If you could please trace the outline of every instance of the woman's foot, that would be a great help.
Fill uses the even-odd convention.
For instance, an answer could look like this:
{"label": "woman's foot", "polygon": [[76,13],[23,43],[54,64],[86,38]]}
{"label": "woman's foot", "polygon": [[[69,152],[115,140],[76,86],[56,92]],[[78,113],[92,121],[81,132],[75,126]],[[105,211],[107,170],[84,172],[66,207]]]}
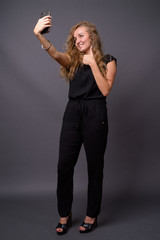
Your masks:
{"label": "woman's foot", "polygon": [[56,230],[57,234],[62,235],[68,232],[68,228],[71,227],[72,223],[72,215],[70,212],[70,215],[66,217],[60,218],[60,220],[56,228]]}
{"label": "woman's foot", "polygon": [[87,215],[85,219],[79,228],[80,233],[86,233],[90,232],[96,228],[97,226],[97,218],[92,218],[88,216]]}

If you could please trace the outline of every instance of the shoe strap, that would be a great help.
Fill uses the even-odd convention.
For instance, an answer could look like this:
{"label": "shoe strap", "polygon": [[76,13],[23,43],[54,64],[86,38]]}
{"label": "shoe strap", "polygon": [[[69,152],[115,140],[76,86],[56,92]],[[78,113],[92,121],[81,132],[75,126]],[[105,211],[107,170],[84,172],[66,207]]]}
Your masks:
{"label": "shoe strap", "polygon": [[94,225],[94,222],[93,224],[87,223],[86,224],[83,220],[83,224],[82,222],[81,226],[87,229],[91,229]]}
{"label": "shoe strap", "polygon": [[58,223],[57,228],[56,226],[56,230],[58,228],[64,229],[68,229],[67,224],[64,224]]}

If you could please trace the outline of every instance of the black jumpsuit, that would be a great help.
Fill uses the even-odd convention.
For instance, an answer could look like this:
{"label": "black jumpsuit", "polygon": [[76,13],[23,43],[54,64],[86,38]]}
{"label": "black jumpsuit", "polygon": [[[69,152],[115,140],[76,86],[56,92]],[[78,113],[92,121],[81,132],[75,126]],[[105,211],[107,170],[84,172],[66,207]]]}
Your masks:
{"label": "black jumpsuit", "polygon": [[[103,173],[104,161],[104,155],[107,142],[108,124],[106,102],[106,97],[104,97],[98,88],[90,67],[89,65],[84,65],[75,72],[74,78],[70,81],[69,92],[69,99],[64,113],[60,139],[59,151],[58,172],[57,194],[58,202],[58,210],[61,217],[65,217],[69,215],[71,211],[73,198],[73,181],[74,167],[77,161],[82,144],[84,144],[85,154],[86,152],[88,175],[88,189],[87,210],[86,215],[94,218],[100,213],[102,194]],[[108,54],[104,59],[105,64],[116,59],[112,56]]]}

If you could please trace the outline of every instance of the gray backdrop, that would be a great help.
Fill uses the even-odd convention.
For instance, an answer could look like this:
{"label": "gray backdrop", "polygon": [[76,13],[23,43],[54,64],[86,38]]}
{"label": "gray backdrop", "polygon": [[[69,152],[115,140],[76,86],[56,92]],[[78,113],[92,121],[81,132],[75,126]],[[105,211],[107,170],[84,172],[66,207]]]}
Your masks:
{"label": "gray backdrop", "polygon": [[[53,27],[51,32],[46,36],[55,46],[58,50],[63,51],[65,42],[71,27],[83,19],[95,23],[102,39],[105,53],[110,53],[118,59],[118,70],[116,80],[108,99],[109,127],[110,125],[107,150],[105,156],[104,183],[104,191],[110,193],[120,192],[125,194],[130,193],[142,193],[157,194],[160,186],[159,137],[160,129],[159,125],[160,119],[159,105],[160,101],[159,89],[159,63],[160,57],[159,44],[160,40],[159,36],[160,4],[159,0],[111,0],[71,0],[65,1],[59,0],[31,1],[10,0],[1,2],[0,7],[1,51],[0,92],[0,194],[26,194],[50,193],[55,192],[56,184],[56,170],[58,155],[58,144],[63,112],[67,101],[68,87],[64,80],[59,77],[59,65],[53,61],[41,47],[33,33],[33,29],[42,10],[51,10],[53,18]],[[86,188],[87,176],[85,155],[83,147],[75,171],[75,192]]]}

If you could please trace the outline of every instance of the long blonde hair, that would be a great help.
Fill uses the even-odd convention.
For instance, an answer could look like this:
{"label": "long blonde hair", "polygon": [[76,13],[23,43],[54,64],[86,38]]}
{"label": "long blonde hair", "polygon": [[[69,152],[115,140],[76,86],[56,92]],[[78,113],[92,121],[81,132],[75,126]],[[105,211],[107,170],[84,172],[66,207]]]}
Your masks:
{"label": "long blonde hair", "polygon": [[61,76],[65,78],[67,81],[72,80],[73,76],[74,78],[75,69],[76,69],[81,65],[83,65],[83,57],[82,53],[79,52],[75,45],[74,34],[75,30],[80,27],[86,27],[86,30],[89,34],[89,36],[91,40],[92,48],[95,60],[96,61],[99,68],[103,75],[105,75],[105,65],[103,61],[104,56],[102,48],[102,44],[98,33],[96,28],[94,24],[91,23],[86,21],[83,21],[79,23],[71,28],[68,38],[66,42],[66,54],[68,54],[70,56],[71,60],[70,66],[64,67],[61,66],[60,71]]}

